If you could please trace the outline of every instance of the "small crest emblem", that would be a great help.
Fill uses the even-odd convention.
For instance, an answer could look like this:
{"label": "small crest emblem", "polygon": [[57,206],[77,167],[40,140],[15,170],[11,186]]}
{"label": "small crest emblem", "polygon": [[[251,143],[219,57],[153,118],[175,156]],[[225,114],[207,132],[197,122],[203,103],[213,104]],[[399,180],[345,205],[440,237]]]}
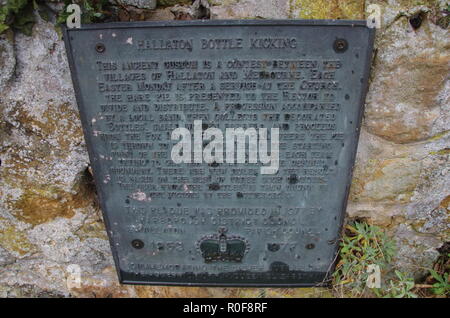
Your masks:
{"label": "small crest emblem", "polygon": [[249,242],[244,238],[237,235],[226,235],[227,229],[223,227],[219,227],[218,233],[204,236],[197,242],[197,248],[201,253],[206,263],[219,262],[241,262],[243,258],[249,249]]}

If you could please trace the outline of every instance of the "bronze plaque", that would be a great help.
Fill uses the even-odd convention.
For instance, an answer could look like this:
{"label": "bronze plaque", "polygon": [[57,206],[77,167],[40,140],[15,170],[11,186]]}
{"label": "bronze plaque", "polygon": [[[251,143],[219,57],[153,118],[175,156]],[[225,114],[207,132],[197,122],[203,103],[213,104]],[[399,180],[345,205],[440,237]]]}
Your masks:
{"label": "bronze plaque", "polygon": [[308,286],[324,283],[333,267],[349,190],[370,66],[374,33],[363,21],[282,21],[241,20],[237,21],[194,21],[153,23],[147,22],[86,25],[79,29],[66,29],[64,37],[86,141],[100,201],[120,281],[136,284],[228,286]]}

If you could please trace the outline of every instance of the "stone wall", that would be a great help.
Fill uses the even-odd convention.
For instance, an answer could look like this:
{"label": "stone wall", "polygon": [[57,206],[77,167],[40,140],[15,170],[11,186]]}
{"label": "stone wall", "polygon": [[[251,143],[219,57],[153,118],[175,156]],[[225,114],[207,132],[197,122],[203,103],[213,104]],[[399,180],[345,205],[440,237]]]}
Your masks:
{"label": "stone wall", "polygon": [[[449,171],[450,137],[450,39],[444,9],[448,9],[448,1],[429,0],[201,0],[159,1],[155,10],[153,1],[127,0],[128,6],[118,8],[118,20],[164,20],[206,18],[217,19],[246,19],[250,18],[273,19],[301,18],[314,19],[365,19],[365,7],[372,3],[382,6],[382,28],[377,31],[375,54],[347,214],[348,218],[363,218],[384,228],[396,239],[399,249],[396,261],[399,268],[419,276],[434,262],[443,243],[449,241],[450,183]],[[204,288],[122,286],[118,284],[109,245],[96,198],[63,43],[52,22],[46,22],[36,15],[37,21],[30,36],[10,30],[0,35],[0,296],[151,297],[288,296],[329,296],[325,290]],[[79,264],[82,273],[81,288],[67,284],[69,264]]]}

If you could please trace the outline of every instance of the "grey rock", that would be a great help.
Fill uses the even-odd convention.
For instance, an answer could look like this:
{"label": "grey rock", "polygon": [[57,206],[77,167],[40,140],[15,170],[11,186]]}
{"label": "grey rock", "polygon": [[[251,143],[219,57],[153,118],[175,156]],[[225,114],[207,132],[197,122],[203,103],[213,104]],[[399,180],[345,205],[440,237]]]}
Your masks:
{"label": "grey rock", "polygon": [[[40,162],[39,169],[32,169],[27,172],[15,171],[28,175],[28,179],[32,182],[46,184],[51,180],[53,184],[57,184],[62,190],[70,192],[79,180],[81,174],[87,166],[88,158],[81,132],[81,124],[77,117],[78,113],[64,45],[51,23],[40,21],[34,27],[32,37],[18,33],[15,38],[15,44],[17,64],[14,79],[9,85],[5,86],[0,95],[1,112],[11,128],[8,140],[0,140],[5,146],[9,144],[20,148],[19,158],[24,159],[34,152],[33,158]],[[13,158],[13,154],[9,151],[3,154],[2,159],[5,164],[14,164],[18,160]],[[64,141],[67,147],[66,151],[61,151],[61,142],[66,136],[71,138]],[[60,109],[67,109],[63,113]],[[23,114],[28,119],[24,120]]]}
{"label": "grey rock", "polygon": [[404,272],[408,272],[413,275],[416,279],[419,279],[428,273],[429,269],[431,269],[435,261],[439,255],[438,249],[443,245],[443,242],[432,236],[419,234],[410,227],[405,224],[401,224],[397,229],[395,235],[398,249],[395,261],[397,268]]}
{"label": "grey rock", "polygon": [[238,2],[232,1],[224,1],[222,5],[211,6],[211,19],[228,19],[251,18],[276,19],[285,19],[289,18],[289,0],[268,0],[264,1],[256,0],[243,0]]}
{"label": "grey rock", "polygon": [[58,218],[50,222],[42,224],[36,226],[28,232],[30,241],[36,245],[40,246],[44,258],[59,263],[66,263],[89,266],[97,266],[104,267],[112,264],[112,258],[110,257],[109,242],[103,239],[89,238],[81,240],[76,234],[77,229],[82,225],[87,216],[85,213],[78,213],[70,219],[62,218]]}
{"label": "grey rock", "polygon": [[66,281],[66,265],[60,264],[41,258],[36,259],[24,260],[4,267],[0,272],[0,297],[36,297],[49,296],[53,295],[53,297],[69,296]]}
{"label": "grey rock", "polygon": [[160,21],[173,20],[174,18],[175,17],[170,8],[164,8],[162,9],[157,9],[152,11],[147,14],[146,19],[148,21]]}
{"label": "grey rock", "polygon": [[[15,258],[7,251],[0,246],[0,266],[2,266],[13,263],[15,260]],[[0,243],[1,245],[1,241]]]}
{"label": "grey rock", "polygon": [[[151,10],[156,8],[157,4],[157,0],[123,0],[119,2],[124,5],[135,6],[133,7],[144,9],[149,9]],[[118,2],[114,1],[111,1],[111,3],[115,4]]]}
{"label": "grey rock", "polygon": [[366,98],[365,125],[370,132],[395,143],[411,143],[425,140],[443,132],[450,130],[450,90],[448,66],[450,62],[450,53],[448,49],[450,42],[447,31],[425,19],[416,31],[410,24],[408,18],[408,8],[385,6],[383,10],[383,16],[397,16],[390,22],[385,22],[383,28],[377,31],[377,38],[376,42],[377,50],[370,88]]}
{"label": "grey rock", "polygon": [[[370,132],[396,143],[410,143],[426,140],[438,134],[450,130],[450,89],[448,67],[450,60],[448,31],[433,23],[430,16],[433,7],[421,5],[415,6],[409,1],[390,1],[375,0],[366,2],[366,6],[373,3],[381,6],[382,20],[381,29],[377,30],[376,44],[377,52],[372,73],[372,80],[366,101],[365,124]],[[417,29],[413,28],[408,19],[419,12],[429,13]],[[437,4],[443,5],[442,1]]]}
{"label": "grey rock", "polygon": [[195,19],[209,19],[211,15],[210,6],[208,0],[197,0],[192,4],[191,8],[193,13],[192,17]]}
{"label": "grey rock", "polygon": [[0,71],[1,69],[0,76],[0,93],[2,89],[11,78],[14,73],[16,63],[16,59],[15,55],[13,42],[5,36],[0,36]]}

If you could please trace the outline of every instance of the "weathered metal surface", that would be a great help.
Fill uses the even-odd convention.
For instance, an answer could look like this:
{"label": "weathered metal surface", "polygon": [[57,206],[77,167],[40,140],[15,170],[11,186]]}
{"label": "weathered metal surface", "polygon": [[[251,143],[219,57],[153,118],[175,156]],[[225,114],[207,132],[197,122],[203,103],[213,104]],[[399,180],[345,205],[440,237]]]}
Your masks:
{"label": "weathered metal surface", "polygon": [[[359,21],[185,21],[187,22],[98,24],[65,31],[64,36],[83,127],[102,209],[120,281],[138,284],[232,286],[305,286],[322,283],[333,266],[349,189],[366,89],[373,42],[373,31]],[[233,164],[228,162],[174,163],[170,153],[178,140],[170,140],[173,130],[183,126],[192,132],[195,120],[201,120],[201,129],[217,128],[225,133],[226,128],[256,128],[279,129],[279,167],[275,174],[262,174],[262,162]]]}

